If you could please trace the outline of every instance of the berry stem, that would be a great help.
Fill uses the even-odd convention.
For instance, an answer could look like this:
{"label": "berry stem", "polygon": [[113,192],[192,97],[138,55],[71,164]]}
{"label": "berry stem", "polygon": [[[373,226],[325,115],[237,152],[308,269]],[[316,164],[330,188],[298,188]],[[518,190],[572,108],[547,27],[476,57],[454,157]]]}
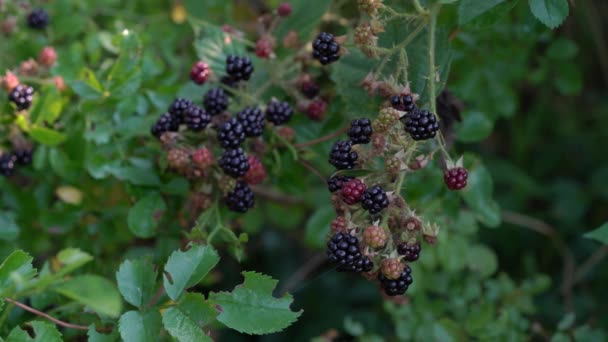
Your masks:
{"label": "berry stem", "polygon": [[391,15],[384,20],[389,21],[400,18],[409,19],[414,19],[418,17],[418,15],[414,14],[405,13],[401,13],[397,11],[391,7],[387,5],[386,5],[382,7],[382,11],[383,9]]}
{"label": "berry stem", "polygon": [[430,105],[432,113],[436,116],[439,122],[439,118],[437,112],[435,97],[436,99],[436,75],[437,69],[435,63],[435,38],[437,22],[437,18],[441,5],[437,3],[432,9],[430,18],[429,29],[428,41],[429,65],[429,76],[428,85],[429,97]]}
{"label": "berry stem", "polygon": [[302,148],[315,145],[335,138],[341,135],[347,131],[349,127],[348,125],[339,130],[327,135],[305,142],[292,145],[298,149]]}
{"label": "berry stem", "polygon": [[272,130],[272,134],[280,141],[284,144],[284,146],[288,148],[289,152],[291,153],[294,160],[297,161],[298,159],[298,153],[296,149],[296,147],[283,137],[279,134],[278,134],[276,130]]}
{"label": "berry stem", "polygon": [[376,72],[376,75],[379,79],[383,70],[390,57],[398,51],[405,49],[410,42],[422,31],[427,24],[427,20],[422,20],[418,26],[410,33],[408,35],[404,40],[387,51],[387,52],[380,64]]}
{"label": "berry stem", "polygon": [[412,0],[414,7],[419,14],[425,16],[429,14],[428,10],[424,9],[421,5],[419,1],[420,0]]}

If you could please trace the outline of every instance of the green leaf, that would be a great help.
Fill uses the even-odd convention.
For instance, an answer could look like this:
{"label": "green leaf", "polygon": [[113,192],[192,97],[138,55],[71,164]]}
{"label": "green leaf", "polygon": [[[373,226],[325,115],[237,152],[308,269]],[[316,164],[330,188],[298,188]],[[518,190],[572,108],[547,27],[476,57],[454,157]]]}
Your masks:
{"label": "green leaf", "polygon": [[475,213],[478,219],[488,227],[497,227],[500,223],[501,218],[499,205],[493,200],[493,183],[491,175],[482,163],[478,162],[474,168],[468,170],[469,172],[467,186],[460,193],[466,203]]}
{"label": "green leaf", "polygon": [[61,133],[48,128],[35,125],[32,125],[29,132],[33,139],[42,144],[51,146],[55,146],[65,141],[66,137],[65,135]]}
{"label": "green leaf", "polygon": [[39,321],[34,321],[30,323],[33,329],[34,335],[33,339],[27,332],[23,330],[18,326],[13,329],[7,338],[7,342],[63,342],[62,336],[59,332],[54,325],[45,322]]}
{"label": "green leaf", "polygon": [[76,81],[71,83],[70,86],[74,91],[78,95],[83,99],[88,100],[96,100],[102,98],[104,92],[103,88],[101,84],[92,70],[86,68],[82,70],[81,75],[82,80]]}
{"label": "green leaf", "polygon": [[194,43],[194,47],[200,60],[206,61],[214,72],[218,74],[224,73],[226,57],[231,54],[234,55],[242,55],[246,52],[243,44],[229,34],[223,31],[221,27],[210,25],[202,26],[195,26],[195,31],[197,35],[197,38]]}
{"label": "green leaf", "polygon": [[555,28],[561,24],[565,19],[568,16],[569,10],[568,0],[529,0],[529,6],[534,16],[545,25],[550,28]]}
{"label": "green leaf", "polygon": [[491,9],[506,0],[486,0],[482,1],[474,0],[461,0],[458,11],[459,19],[459,24],[462,25],[467,23],[473,19]]}
{"label": "green leaf", "polygon": [[155,287],[157,274],[154,270],[153,265],[143,260],[134,260],[136,261],[125,260],[121,265],[116,275],[118,288],[123,297],[128,303],[141,308],[149,301],[153,294]]}
{"label": "green leaf", "polygon": [[562,318],[558,324],[557,329],[561,331],[564,331],[569,329],[574,325],[576,318],[576,316],[574,312],[569,312]]}
{"label": "green leaf", "polygon": [[4,211],[0,211],[0,240],[10,241],[14,241],[18,237],[20,229],[18,225],[16,224],[14,214],[11,212]]}
{"label": "green leaf", "polygon": [[308,220],[306,226],[306,241],[308,245],[319,248],[325,244],[325,237],[329,229],[329,227],[332,221],[336,216],[335,211],[332,207],[328,206],[323,206],[315,212]]}
{"label": "green leaf", "polygon": [[33,268],[32,263],[33,258],[21,250],[16,250],[7,257],[0,266],[0,297],[3,297],[13,291],[10,290],[19,290],[25,288],[29,280],[35,276],[37,271]]}
{"label": "green leaf", "polygon": [[129,211],[127,220],[129,229],[135,236],[142,238],[149,238],[155,236],[155,230],[162,215],[166,209],[165,203],[162,197],[157,193],[153,193],[139,200]]}
{"label": "green leaf", "polygon": [[498,266],[497,258],[494,252],[488,248],[483,245],[475,245],[470,247],[467,251],[468,261],[468,265],[469,269],[479,272],[482,277],[488,277],[492,275],[496,270]]}
{"label": "green leaf", "polygon": [[303,311],[294,312],[289,308],[293,300],[290,294],[286,294],[281,298],[272,297],[272,293],[278,281],[268,276],[253,272],[243,272],[245,279],[243,284],[238,286],[230,293],[224,292],[210,293],[209,300],[220,306],[220,314],[217,319],[230,328],[246,334],[267,334],[281,331],[296,321]]}
{"label": "green leaf", "polygon": [[85,305],[97,312],[112,317],[117,317],[120,315],[122,304],[120,296],[113,283],[102,277],[95,275],[82,275],[70,279],[65,282],[60,284],[53,289],[57,292],[62,295]]}
{"label": "green leaf", "polygon": [[457,124],[456,129],[458,140],[464,142],[475,142],[480,141],[488,137],[493,130],[494,122],[487,117],[484,113],[473,111],[464,113],[462,123]]}
{"label": "green leaf", "polygon": [[120,180],[127,181],[135,185],[150,186],[159,186],[161,183],[160,178],[154,169],[143,168],[132,166],[113,166],[108,169],[110,173]]}
{"label": "green leaf", "polygon": [[331,4],[331,1],[321,0],[290,0],[289,2],[292,6],[292,14],[288,17],[282,20],[277,28],[277,37],[283,38],[289,31],[296,31],[301,41],[307,41],[313,32],[318,26],[324,15],[328,10]]}
{"label": "green leaf", "polygon": [[123,314],[119,320],[119,330],[121,338],[126,342],[146,342],[158,340],[161,326],[161,318],[159,313],[156,309],[152,311],[145,312],[130,311]]}
{"label": "green leaf", "polygon": [[164,326],[171,336],[182,342],[213,341],[202,329],[204,327],[214,321],[217,315],[217,311],[213,305],[206,301],[202,295],[197,293],[187,293],[178,304],[170,308],[163,312],[162,317]]}
{"label": "green leaf", "polygon": [[570,39],[563,38],[559,38],[554,41],[550,45],[547,50],[547,56],[552,59],[557,60],[567,60],[575,57],[578,52],[578,45]]}
{"label": "green leaf", "polygon": [[91,324],[88,331],[87,332],[88,342],[113,342],[117,340],[117,329],[113,330],[110,334],[105,334],[97,332],[96,328],[94,324]]}
{"label": "green leaf", "polygon": [[61,276],[62,276],[72,272],[76,269],[93,260],[93,258],[91,255],[76,248],[68,248],[61,251],[57,254],[57,258],[62,266],[61,270],[56,273]]}
{"label": "green leaf", "polygon": [[598,241],[604,244],[608,244],[608,222],[606,222],[598,228],[585,234],[584,233],[584,237]]}
{"label": "green leaf", "polygon": [[582,90],[583,86],[583,77],[582,72],[578,64],[573,62],[569,63],[568,62],[559,64],[558,71],[555,76],[555,84],[557,89],[564,95],[575,95],[579,94]]}
{"label": "green leaf", "polygon": [[164,285],[168,295],[172,300],[177,300],[185,289],[195,285],[201,281],[215,266],[219,261],[219,256],[215,250],[210,246],[190,245],[190,249],[184,252],[180,250],[174,251],[169,258],[165,266]]}

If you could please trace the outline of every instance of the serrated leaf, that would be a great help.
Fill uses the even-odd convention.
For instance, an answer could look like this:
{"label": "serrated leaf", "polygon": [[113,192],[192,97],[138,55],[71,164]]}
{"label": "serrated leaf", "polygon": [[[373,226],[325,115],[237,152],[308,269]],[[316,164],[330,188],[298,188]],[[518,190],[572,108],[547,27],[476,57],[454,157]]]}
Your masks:
{"label": "serrated leaf", "polygon": [[0,240],[9,241],[14,241],[18,237],[20,229],[16,223],[14,213],[5,211],[0,211]]}
{"label": "serrated leaf", "polygon": [[7,342],[63,342],[62,336],[59,332],[54,325],[45,322],[39,321],[34,321],[30,323],[33,329],[34,338],[32,338],[27,332],[23,330],[18,326],[13,329],[7,338]]}
{"label": "serrated leaf", "polygon": [[162,197],[157,193],[153,193],[139,200],[129,211],[127,219],[129,230],[136,236],[142,238],[148,238],[155,235],[155,231],[162,214],[166,209],[165,203]]}
{"label": "serrated leaf", "polygon": [[127,312],[122,315],[119,320],[119,330],[121,338],[126,342],[146,342],[158,340],[161,324],[161,318],[159,313],[156,309],[152,311],[145,312],[131,311]]}
{"label": "serrated leaf", "polygon": [[529,0],[529,6],[534,16],[549,28],[557,28],[565,19],[568,16],[569,10],[568,0]]}
{"label": "serrated leaf", "polygon": [[217,311],[213,305],[206,301],[202,295],[197,293],[187,293],[178,304],[164,311],[162,315],[163,325],[169,334],[181,342],[213,341],[202,329],[204,327],[214,321],[217,315]]}
{"label": "serrated leaf", "polygon": [[474,0],[461,0],[458,11],[459,19],[459,24],[462,25],[467,23],[482,14],[488,11],[499,4],[507,0],[486,0],[482,1]]}
{"label": "serrated leaf", "polygon": [[494,200],[492,195],[493,191],[493,183],[491,175],[485,167],[479,161],[473,168],[468,170],[469,174],[466,188],[460,191],[460,193],[466,203],[475,213],[478,219],[488,227],[497,227],[500,223],[501,219],[500,214],[500,207]]}
{"label": "serrated leaf", "polygon": [[278,282],[270,277],[265,275],[253,272],[243,272],[245,279],[243,284],[238,286],[230,293],[224,292],[210,293],[209,300],[220,307],[220,314],[216,319],[230,328],[243,333],[261,335],[281,331],[296,321],[303,311],[293,312],[290,308],[293,298],[287,293],[281,298],[272,297],[272,293]]}
{"label": "serrated leaf", "polygon": [[185,289],[195,285],[201,281],[215,266],[219,261],[219,256],[215,250],[210,246],[191,245],[189,250],[183,252],[179,250],[173,252],[165,265],[164,284],[165,289],[169,297],[174,300],[177,300]]}
{"label": "serrated leaf", "polygon": [[336,216],[335,211],[332,207],[327,206],[323,206],[314,212],[314,213],[308,220],[306,226],[306,241],[308,245],[319,248],[325,244],[325,237],[327,234],[330,225],[332,221]]}
{"label": "serrated leaf", "polygon": [[149,301],[153,294],[156,284],[156,279],[157,275],[154,269],[153,265],[143,260],[125,260],[120,266],[116,274],[118,288],[124,299],[129,303],[135,306],[140,307],[144,306]]}
{"label": "serrated leaf", "polygon": [[3,297],[15,290],[19,290],[25,287],[28,281],[32,279],[36,274],[37,270],[33,268],[32,263],[33,258],[26,253],[20,250],[16,250],[7,257],[0,266],[0,297]]}
{"label": "serrated leaf", "polygon": [[598,241],[604,244],[608,244],[608,222],[606,222],[598,228],[585,234],[584,233],[584,237]]}
{"label": "serrated leaf", "polygon": [[113,283],[102,277],[95,275],[82,275],[70,279],[52,289],[58,293],[87,306],[99,313],[113,317],[119,317],[122,306],[120,295]]}

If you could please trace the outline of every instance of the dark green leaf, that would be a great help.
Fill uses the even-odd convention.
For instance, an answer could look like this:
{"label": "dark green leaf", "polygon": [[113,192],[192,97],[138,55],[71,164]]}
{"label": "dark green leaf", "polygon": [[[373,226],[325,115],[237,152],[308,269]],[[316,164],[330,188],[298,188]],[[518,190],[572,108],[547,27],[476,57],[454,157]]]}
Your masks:
{"label": "dark green leaf", "polygon": [[117,317],[120,315],[122,304],[120,296],[114,285],[106,279],[96,275],[82,275],[70,279],[53,288],[55,291],[62,295],[88,306],[99,313],[113,317]]}
{"label": "dark green leaf", "polygon": [[456,129],[458,140],[465,142],[475,142],[480,141],[488,137],[493,130],[494,122],[483,113],[475,111],[470,112],[465,112],[463,115],[463,121],[456,126]]}
{"label": "dark green leaf", "polygon": [[118,336],[117,328],[110,333],[109,334],[97,332],[96,328],[94,324],[91,324],[87,333],[88,341],[89,342],[113,342],[117,340]]}
{"label": "dark green leaf", "polygon": [[459,24],[461,25],[465,24],[480,15],[506,0],[486,0],[482,1],[472,0],[462,0],[460,3],[458,12],[459,16]]}
{"label": "dark green leaf", "polygon": [[306,226],[306,241],[308,245],[318,248],[323,246],[325,243],[325,237],[329,229],[329,227],[332,221],[336,216],[335,211],[333,207],[327,206],[323,206],[314,213],[308,220]]}
{"label": "dark green leaf", "polygon": [[62,336],[53,324],[40,321],[34,321],[30,323],[33,329],[33,338],[25,331],[18,327],[15,327],[11,332],[7,338],[7,342],[63,342]]}
{"label": "dark green leaf", "polygon": [[559,26],[564,20],[568,16],[569,10],[568,0],[529,0],[529,6],[534,16],[549,28],[555,28]]}
{"label": "dark green leaf", "polygon": [[604,244],[608,244],[608,222],[606,222],[598,228],[583,235],[587,238],[595,240],[600,242]]}
{"label": "dark green leaf", "polygon": [[0,266],[0,297],[3,297],[14,290],[20,290],[27,286],[28,281],[32,279],[36,274],[37,270],[33,268],[32,263],[33,258],[21,250],[16,250],[7,257]]}
{"label": "dark green leaf", "polygon": [[18,237],[20,229],[18,225],[16,224],[14,215],[12,212],[0,211],[0,240],[10,241],[14,241]]}
{"label": "dark green leaf", "polygon": [[128,226],[131,232],[136,236],[142,238],[149,238],[155,235],[155,230],[162,215],[166,209],[165,203],[162,197],[157,193],[153,193],[141,199],[129,210],[128,217]]}
{"label": "dark green leaf", "polygon": [[48,128],[34,125],[30,128],[30,132],[29,132],[33,139],[45,145],[55,146],[65,141],[66,137],[61,133]]}
{"label": "dark green leaf", "polygon": [[191,245],[189,250],[183,252],[180,250],[174,251],[169,258],[165,267],[164,284],[166,292],[171,299],[177,300],[185,289],[195,285],[201,281],[215,266],[219,261],[219,256],[215,250],[210,246]]}
{"label": "dark green leaf", "polygon": [[148,303],[153,294],[156,284],[156,277],[157,275],[152,265],[144,260],[126,260],[121,265],[116,275],[118,288],[124,299],[129,303],[137,307],[141,307]]}
{"label": "dark green leaf", "polygon": [[121,338],[126,342],[149,342],[158,340],[161,326],[161,318],[159,312],[156,310],[145,312],[129,311],[125,313],[120,317],[118,330],[119,330]]}
{"label": "dark green leaf", "polygon": [[490,227],[497,227],[501,221],[499,205],[493,200],[493,183],[491,175],[485,167],[485,166],[478,162],[473,168],[469,170],[468,180],[466,188],[460,192],[467,205],[475,212],[479,220],[487,226]]}
{"label": "dark green leaf", "polygon": [[162,317],[164,326],[171,336],[182,342],[213,341],[202,329],[204,327],[214,321],[217,315],[217,311],[213,305],[206,301],[204,297],[200,294],[192,293],[186,293],[177,305],[171,307],[163,312]]}

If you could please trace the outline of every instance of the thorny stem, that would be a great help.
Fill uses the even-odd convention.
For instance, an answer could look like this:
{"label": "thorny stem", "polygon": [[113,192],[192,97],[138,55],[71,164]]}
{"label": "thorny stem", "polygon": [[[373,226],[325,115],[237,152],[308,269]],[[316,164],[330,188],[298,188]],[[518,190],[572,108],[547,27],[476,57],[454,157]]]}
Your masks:
{"label": "thorny stem", "polygon": [[292,144],[278,133],[276,130],[272,130],[273,133],[279,141],[285,145],[288,149],[292,155],[293,159],[297,161],[298,159],[298,153],[296,149],[293,144]]}
{"label": "thorny stem", "polygon": [[414,7],[419,14],[421,15],[425,15],[425,16],[429,14],[428,10],[424,9],[421,5],[419,1],[420,0],[412,0]]}
{"label": "thorny stem", "polygon": [[296,144],[292,145],[296,148],[301,148],[315,145],[332,139],[341,135],[347,131],[349,126],[346,126],[332,133],[306,142]]}
{"label": "thorny stem", "polygon": [[380,76],[386,64],[391,56],[395,53],[405,48],[424,28],[427,24],[427,21],[422,21],[402,42],[396,45],[390,49],[386,50],[386,54],[380,64],[376,72],[376,75]]}

